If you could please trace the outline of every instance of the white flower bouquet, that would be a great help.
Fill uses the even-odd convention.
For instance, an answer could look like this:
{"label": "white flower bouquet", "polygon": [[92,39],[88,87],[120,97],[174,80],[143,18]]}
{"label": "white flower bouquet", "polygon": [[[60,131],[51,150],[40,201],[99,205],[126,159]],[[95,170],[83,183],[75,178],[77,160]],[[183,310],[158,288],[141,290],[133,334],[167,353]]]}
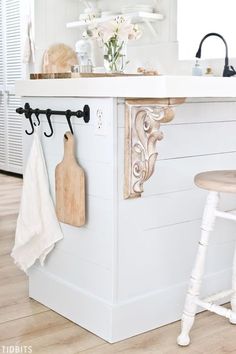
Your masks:
{"label": "white flower bouquet", "polygon": [[126,49],[128,41],[140,38],[142,33],[139,28],[136,24],[131,24],[129,19],[127,19],[121,16],[119,16],[114,19],[110,21],[102,23],[96,27],[92,28],[88,31],[88,35],[92,37],[97,39],[103,46],[104,50],[104,66],[108,72],[123,72],[124,68],[127,63],[126,59]]}

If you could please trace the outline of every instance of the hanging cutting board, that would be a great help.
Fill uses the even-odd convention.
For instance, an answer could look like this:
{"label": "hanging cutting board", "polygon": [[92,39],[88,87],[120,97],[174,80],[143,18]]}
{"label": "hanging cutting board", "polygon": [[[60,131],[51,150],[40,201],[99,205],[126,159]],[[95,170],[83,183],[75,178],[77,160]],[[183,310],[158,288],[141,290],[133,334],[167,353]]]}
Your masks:
{"label": "hanging cutting board", "polygon": [[63,159],[56,167],[55,175],[56,183],[56,211],[59,221],[68,224],[75,226],[81,226],[85,224],[85,177],[83,169],[79,165],[76,159],[75,154],[75,144],[74,137],[71,132],[67,132],[64,136],[64,155]]}

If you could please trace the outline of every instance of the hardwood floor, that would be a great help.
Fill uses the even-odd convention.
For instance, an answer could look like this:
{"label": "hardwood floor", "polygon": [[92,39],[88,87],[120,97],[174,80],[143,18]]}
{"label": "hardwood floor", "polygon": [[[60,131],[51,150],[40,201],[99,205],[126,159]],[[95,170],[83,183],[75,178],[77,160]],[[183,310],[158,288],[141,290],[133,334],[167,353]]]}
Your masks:
{"label": "hardwood floor", "polygon": [[32,353],[45,354],[70,354],[74,353],[89,354],[113,354],[117,353],[128,354],[176,354],[180,353],[187,354],[213,354],[236,353],[236,326],[231,325],[226,319],[207,312],[198,315],[191,335],[192,343],[188,348],[181,348],[176,345],[176,338],[179,332],[180,323],[177,322],[112,345],[71,322],[37,302],[27,297],[27,277],[19,270],[15,266],[9,254],[13,245],[15,227],[20,198],[22,183],[21,179],[0,174],[0,353],[3,353],[3,346],[32,346]]}

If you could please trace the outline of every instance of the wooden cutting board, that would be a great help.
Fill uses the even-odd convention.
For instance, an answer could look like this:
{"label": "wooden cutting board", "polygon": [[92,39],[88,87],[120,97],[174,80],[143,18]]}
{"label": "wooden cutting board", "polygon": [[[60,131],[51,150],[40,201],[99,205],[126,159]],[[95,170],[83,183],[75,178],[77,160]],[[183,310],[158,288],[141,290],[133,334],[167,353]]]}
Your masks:
{"label": "wooden cutting board", "polygon": [[56,167],[55,175],[56,189],[56,213],[59,220],[61,222],[75,226],[81,226],[85,224],[85,177],[83,169],[79,165],[76,159],[75,154],[75,144],[74,137],[71,132],[67,132],[64,136],[64,155],[63,159]]}
{"label": "wooden cutting board", "polygon": [[76,65],[78,65],[78,59],[76,53],[72,48],[67,45],[63,43],[58,43],[60,44],[55,44],[48,48],[44,53],[43,58],[42,69],[43,73],[63,73],[70,72],[71,70],[71,66]]}

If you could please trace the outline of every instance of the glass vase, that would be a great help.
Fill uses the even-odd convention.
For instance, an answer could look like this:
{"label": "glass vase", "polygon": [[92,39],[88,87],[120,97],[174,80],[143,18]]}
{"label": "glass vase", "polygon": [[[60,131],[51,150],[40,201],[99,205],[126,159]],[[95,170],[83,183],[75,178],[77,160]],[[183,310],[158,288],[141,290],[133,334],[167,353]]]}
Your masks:
{"label": "glass vase", "polygon": [[108,42],[104,43],[104,66],[107,73],[123,73],[125,68],[126,63],[127,49],[127,42],[116,37],[112,37]]}

